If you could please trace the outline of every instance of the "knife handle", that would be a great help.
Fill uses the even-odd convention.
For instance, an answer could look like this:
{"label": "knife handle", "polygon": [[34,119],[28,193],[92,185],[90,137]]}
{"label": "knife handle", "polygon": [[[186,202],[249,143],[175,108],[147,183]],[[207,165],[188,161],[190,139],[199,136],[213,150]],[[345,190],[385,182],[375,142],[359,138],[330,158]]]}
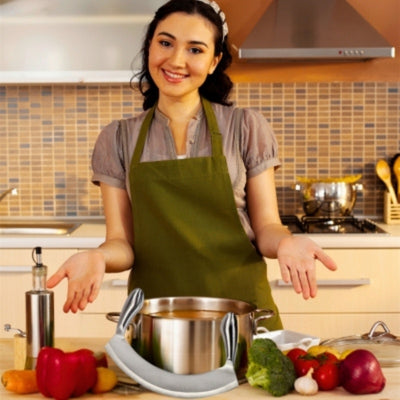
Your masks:
{"label": "knife handle", "polygon": [[134,316],[140,311],[143,306],[144,302],[144,295],[143,291],[139,288],[135,288],[129,295],[125,302],[121,311],[116,330],[116,334],[123,336],[125,335],[125,332],[130,324]]}
{"label": "knife handle", "polygon": [[225,348],[226,355],[226,359],[232,361],[234,364],[236,357],[238,340],[238,336],[237,319],[235,313],[229,312],[223,317],[220,329],[224,344]]}

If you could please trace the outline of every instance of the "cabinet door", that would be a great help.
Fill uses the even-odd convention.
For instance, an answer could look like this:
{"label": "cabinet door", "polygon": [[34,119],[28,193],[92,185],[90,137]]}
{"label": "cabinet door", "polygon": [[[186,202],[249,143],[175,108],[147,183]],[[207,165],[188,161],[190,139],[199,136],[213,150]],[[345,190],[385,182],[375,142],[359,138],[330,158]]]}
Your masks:
{"label": "cabinet door", "polygon": [[323,339],[344,337],[345,336],[360,335],[369,332],[371,328],[376,321],[383,321],[395,335],[399,332],[400,322],[400,314],[386,313],[303,313],[297,312],[295,313],[282,313],[281,318],[285,329],[310,335],[316,336]]}
{"label": "cabinet door", "polygon": [[97,299],[86,307],[85,312],[92,313],[97,313],[118,312],[121,310],[127,296],[127,284],[129,273],[129,271],[125,271],[120,273],[109,273],[105,274],[101,288]]}
{"label": "cabinet door", "polygon": [[[32,290],[32,274],[31,269],[33,264],[32,255],[32,249],[0,249],[0,321],[3,329],[4,323],[9,323],[13,327],[26,331],[25,310],[25,292]],[[43,263],[48,266],[48,275],[52,274],[66,259],[77,251],[73,249],[45,249],[43,252]],[[68,323],[66,316],[62,311],[62,305],[65,298],[65,284],[60,284],[54,290],[55,324],[55,335],[62,334],[63,330],[63,325]],[[11,337],[11,334],[0,329],[0,337]]]}
{"label": "cabinet door", "polygon": [[[89,304],[82,313],[76,317],[77,323],[80,327],[79,331],[81,337],[111,337],[115,332],[117,323],[107,320],[106,315],[109,312],[120,312],[127,296],[127,282],[129,271],[119,273],[111,273],[105,275],[98,297],[93,303]],[[78,336],[70,331],[69,336]]]}
{"label": "cabinet door", "polygon": [[274,298],[280,310],[286,328],[325,337],[339,336],[358,333],[363,333],[369,330],[373,323],[378,320],[388,322],[389,328],[394,332],[400,331],[400,304],[398,297],[397,285],[400,280],[400,249],[327,249],[326,252],[337,262],[338,270],[334,272],[328,270],[317,261],[317,278],[319,285],[317,296],[313,299],[305,300],[293,291],[292,286],[283,284],[280,274],[279,266],[276,260],[267,260],[268,268],[268,274]]}

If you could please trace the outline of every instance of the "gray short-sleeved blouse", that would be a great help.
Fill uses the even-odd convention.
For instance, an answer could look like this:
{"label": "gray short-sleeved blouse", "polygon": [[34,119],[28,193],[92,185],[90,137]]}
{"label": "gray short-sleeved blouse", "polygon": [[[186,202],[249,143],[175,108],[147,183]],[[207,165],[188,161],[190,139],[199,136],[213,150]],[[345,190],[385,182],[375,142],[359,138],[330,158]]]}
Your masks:
{"label": "gray short-sleeved blouse", "polygon": [[[268,168],[280,166],[277,153],[278,149],[276,138],[266,119],[257,111],[250,109],[242,109],[213,103],[212,105],[223,140],[223,147],[232,183],[235,200],[241,222],[251,241],[255,238],[249,222],[249,218],[246,209],[246,197],[245,188],[247,179],[258,174]],[[96,142],[92,157],[93,183],[98,184],[102,182],[115,187],[127,189],[130,196],[129,179],[129,174],[130,163],[142,123],[147,111],[135,117],[127,119],[127,137],[122,137],[118,121],[113,121],[102,130]],[[141,159],[143,161],[156,161],[177,158],[173,138],[169,128],[169,120],[160,111],[156,110],[154,119],[149,130]],[[202,108],[189,124],[186,147],[188,157],[198,157],[211,155],[211,141],[208,134],[206,121]]]}

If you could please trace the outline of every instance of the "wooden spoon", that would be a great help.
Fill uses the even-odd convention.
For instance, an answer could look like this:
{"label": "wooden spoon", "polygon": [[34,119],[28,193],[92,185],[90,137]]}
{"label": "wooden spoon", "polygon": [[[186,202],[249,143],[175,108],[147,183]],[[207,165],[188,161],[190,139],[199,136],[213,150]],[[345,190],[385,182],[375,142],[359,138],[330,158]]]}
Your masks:
{"label": "wooden spoon", "polygon": [[398,204],[398,202],[391,181],[391,172],[390,168],[388,164],[385,160],[379,160],[377,164],[376,165],[376,172],[378,176],[385,184],[388,190],[393,204]]}
{"label": "wooden spoon", "polygon": [[399,202],[400,200],[400,156],[398,156],[395,161],[393,165],[393,171],[396,177],[397,181],[397,198]]}

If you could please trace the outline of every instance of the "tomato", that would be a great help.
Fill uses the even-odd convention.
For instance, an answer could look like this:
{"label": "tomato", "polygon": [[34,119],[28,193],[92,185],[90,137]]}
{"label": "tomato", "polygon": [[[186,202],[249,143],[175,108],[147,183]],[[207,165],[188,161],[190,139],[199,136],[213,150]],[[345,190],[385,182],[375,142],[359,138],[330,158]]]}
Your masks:
{"label": "tomato", "polygon": [[312,376],[316,381],[318,385],[319,390],[327,391],[332,390],[338,386],[340,382],[339,375],[339,366],[335,363],[326,363],[319,366],[314,372]]}
{"label": "tomato", "polygon": [[294,365],[295,360],[302,356],[306,355],[307,353],[306,351],[300,348],[294,348],[290,350],[286,355],[290,358]]}
{"label": "tomato", "polygon": [[320,364],[320,365],[329,364],[337,364],[339,361],[337,357],[333,354],[329,352],[325,352],[320,354],[316,357]]}
{"label": "tomato", "polygon": [[307,354],[303,356],[300,356],[295,360],[294,365],[296,373],[298,377],[303,376],[307,373],[310,368],[314,368],[314,371],[318,368],[320,364],[316,358]]}

